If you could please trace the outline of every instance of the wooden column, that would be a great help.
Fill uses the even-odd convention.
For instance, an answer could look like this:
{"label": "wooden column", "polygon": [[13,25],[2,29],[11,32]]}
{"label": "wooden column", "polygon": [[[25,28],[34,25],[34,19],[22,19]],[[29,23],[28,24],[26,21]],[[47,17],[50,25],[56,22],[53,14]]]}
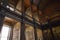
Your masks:
{"label": "wooden column", "polygon": [[35,19],[33,10],[32,6],[33,4],[33,0],[30,1],[31,3],[30,7],[31,5],[32,16],[33,22],[34,30],[34,34],[35,40],[38,40],[37,36],[37,32],[36,28],[37,28],[35,23]]}
{"label": "wooden column", "polygon": [[4,13],[3,9],[2,11],[2,6],[5,6],[9,3],[7,1],[9,0],[1,0],[1,2],[0,3],[2,2],[4,4],[1,4],[0,5],[0,33],[3,25],[5,15],[3,15]]}
{"label": "wooden column", "polygon": [[37,27],[35,23],[35,20],[34,13],[32,14],[33,20],[34,32],[35,40],[38,40],[37,33]]}
{"label": "wooden column", "polygon": [[1,31],[3,25],[4,19],[5,15],[4,17],[3,12],[0,12],[0,34],[1,32]]}
{"label": "wooden column", "polygon": [[21,31],[20,40],[26,40],[25,35],[25,27],[24,20],[23,16],[24,18],[25,9],[24,4],[24,0],[20,0],[22,1],[22,15],[21,19],[22,17],[21,24]]}
{"label": "wooden column", "polygon": [[52,36],[52,40],[56,40],[53,33],[52,26],[50,22],[50,20],[48,20],[49,26],[50,31]]}

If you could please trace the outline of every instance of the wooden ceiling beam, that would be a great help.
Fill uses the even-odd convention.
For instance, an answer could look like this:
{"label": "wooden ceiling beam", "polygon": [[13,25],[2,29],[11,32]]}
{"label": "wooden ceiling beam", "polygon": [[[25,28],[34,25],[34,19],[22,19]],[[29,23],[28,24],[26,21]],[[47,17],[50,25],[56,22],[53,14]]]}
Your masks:
{"label": "wooden ceiling beam", "polygon": [[9,3],[15,6],[16,6],[19,0],[9,0]]}

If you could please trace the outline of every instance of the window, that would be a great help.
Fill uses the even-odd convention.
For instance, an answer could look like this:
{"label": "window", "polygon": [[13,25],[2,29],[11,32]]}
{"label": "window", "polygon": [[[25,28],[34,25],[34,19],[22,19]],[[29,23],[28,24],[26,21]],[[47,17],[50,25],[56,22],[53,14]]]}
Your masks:
{"label": "window", "polygon": [[8,25],[3,25],[3,27],[1,33],[1,40],[8,40],[8,36],[10,31],[10,29]]}
{"label": "window", "polygon": [[34,30],[33,26],[26,24],[25,23],[26,28],[25,32],[26,40],[35,40],[34,34]]}

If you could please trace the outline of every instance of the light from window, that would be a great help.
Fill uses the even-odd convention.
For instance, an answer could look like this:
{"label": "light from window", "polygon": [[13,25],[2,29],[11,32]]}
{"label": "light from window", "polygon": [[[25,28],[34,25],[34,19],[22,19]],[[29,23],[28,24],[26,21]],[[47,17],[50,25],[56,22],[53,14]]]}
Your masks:
{"label": "light from window", "polygon": [[4,25],[1,32],[1,40],[7,40],[8,39],[9,27],[9,26]]}

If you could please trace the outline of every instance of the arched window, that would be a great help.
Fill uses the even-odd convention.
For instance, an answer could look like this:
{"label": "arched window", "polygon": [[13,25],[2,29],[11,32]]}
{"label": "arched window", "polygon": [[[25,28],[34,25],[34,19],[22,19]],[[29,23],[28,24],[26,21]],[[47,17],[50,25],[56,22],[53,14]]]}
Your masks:
{"label": "arched window", "polygon": [[3,25],[1,33],[1,40],[8,40],[9,38],[8,39],[10,31],[10,27],[7,25]]}

